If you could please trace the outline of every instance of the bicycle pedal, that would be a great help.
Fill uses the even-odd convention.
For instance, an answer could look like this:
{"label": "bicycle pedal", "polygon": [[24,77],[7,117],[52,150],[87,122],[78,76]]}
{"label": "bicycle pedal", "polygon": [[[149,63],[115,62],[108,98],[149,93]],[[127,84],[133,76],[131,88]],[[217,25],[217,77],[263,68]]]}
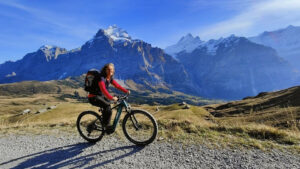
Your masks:
{"label": "bicycle pedal", "polygon": [[112,130],[106,130],[105,133],[109,135],[115,132]]}
{"label": "bicycle pedal", "polygon": [[104,132],[108,135],[112,134],[113,133],[115,132],[111,130],[107,130]]}
{"label": "bicycle pedal", "polygon": [[105,133],[109,135],[110,134],[114,133],[113,127],[111,126],[107,126],[105,129]]}

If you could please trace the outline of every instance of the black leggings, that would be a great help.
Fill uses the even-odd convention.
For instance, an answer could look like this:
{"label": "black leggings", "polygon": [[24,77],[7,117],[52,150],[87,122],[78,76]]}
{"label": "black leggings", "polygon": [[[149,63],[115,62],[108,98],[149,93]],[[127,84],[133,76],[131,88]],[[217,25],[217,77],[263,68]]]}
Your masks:
{"label": "black leggings", "polygon": [[98,96],[88,98],[89,101],[92,105],[103,108],[103,113],[102,111],[103,119],[103,123],[105,126],[109,124],[111,118],[112,112],[109,100],[107,100],[104,96],[100,96],[96,95]]}

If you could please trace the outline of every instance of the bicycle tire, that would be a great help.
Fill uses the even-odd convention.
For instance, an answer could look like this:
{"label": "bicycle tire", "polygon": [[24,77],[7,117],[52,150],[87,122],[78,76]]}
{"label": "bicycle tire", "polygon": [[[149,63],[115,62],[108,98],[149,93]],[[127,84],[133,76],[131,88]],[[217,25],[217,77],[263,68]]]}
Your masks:
{"label": "bicycle tire", "polygon": [[[125,116],[122,123],[122,127],[124,134],[128,140],[137,145],[143,145],[141,146],[147,145],[153,142],[155,139],[157,135],[158,131],[158,126],[156,121],[153,116],[149,113],[143,110],[131,110],[131,112],[125,115]],[[151,121],[150,127],[153,127],[153,131],[150,132],[152,132],[149,138],[145,140],[140,141],[140,140],[135,139],[130,133],[128,133],[129,130],[128,123],[136,123],[132,121],[134,120],[130,120],[131,115],[132,116],[137,116],[135,115],[139,114]],[[139,125],[142,127],[142,124]],[[138,128],[136,131],[139,130]],[[144,125],[146,125],[145,123]],[[143,132],[142,130],[141,132]]]}
{"label": "bicycle tire", "polygon": [[[102,119],[99,114],[93,111],[85,111],[79,114],[81,115],[78,116],[76,124],[78,132],[79,132],[80,136],[84,138],[86,140],[91,143],[94,143],[101,140],[105,133],[102,126]],[[86,116],[89,115],[94,116],[95,120],[95,121],[90,122],[96,123],[97,120],[97,125],[95,124],[86,124],[89,125],[96,125],[91,128],[99,127],[101,124],[102,131],[99,129],[96,130],[99,131],[99,135],[96,136],[96,138],[91,138],[83,133],[83,129],[86,130],[87,130],[88,126],[85,128],[81,128],[81,121],[84,116]],[[83,121],[82,124],[84,123]]]}

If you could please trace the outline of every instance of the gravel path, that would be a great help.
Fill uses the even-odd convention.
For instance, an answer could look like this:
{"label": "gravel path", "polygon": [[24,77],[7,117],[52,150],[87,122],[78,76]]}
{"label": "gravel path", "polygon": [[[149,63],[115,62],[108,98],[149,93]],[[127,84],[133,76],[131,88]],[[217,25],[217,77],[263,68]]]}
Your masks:
{"label": "gravel path", "polygon": [[213,149],[203,145],[196,145],[184,146],[178,143],[155,142],[145,147],[138,147],[126,141],[121,141],[112,136],[105,136],[102,141],[95,144],[89,144],[76,135],[71,136],[37,135],[11,135],[9,136],[0,136],[0,169],[13,168],[104,168],[194,168],[271,168],[291,168],[300,169],[300,156],[286,152],[284,153],[279,151],[265,152],[258,150],[247,150]]}

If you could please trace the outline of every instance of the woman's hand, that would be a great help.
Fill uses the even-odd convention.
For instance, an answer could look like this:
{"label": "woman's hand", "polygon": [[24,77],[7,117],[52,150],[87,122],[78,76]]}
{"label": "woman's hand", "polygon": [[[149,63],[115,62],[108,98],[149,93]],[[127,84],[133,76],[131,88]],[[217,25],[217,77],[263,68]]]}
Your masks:
{"label": "woman's hand", "polygon": [[128,90],[127,94],[129,95],[130,94],[130,90]]}
{"label": "woman's hand", "polygon": [[118,99],[117,97],[113,97],[113,101],[115,102],[119,100]]}

